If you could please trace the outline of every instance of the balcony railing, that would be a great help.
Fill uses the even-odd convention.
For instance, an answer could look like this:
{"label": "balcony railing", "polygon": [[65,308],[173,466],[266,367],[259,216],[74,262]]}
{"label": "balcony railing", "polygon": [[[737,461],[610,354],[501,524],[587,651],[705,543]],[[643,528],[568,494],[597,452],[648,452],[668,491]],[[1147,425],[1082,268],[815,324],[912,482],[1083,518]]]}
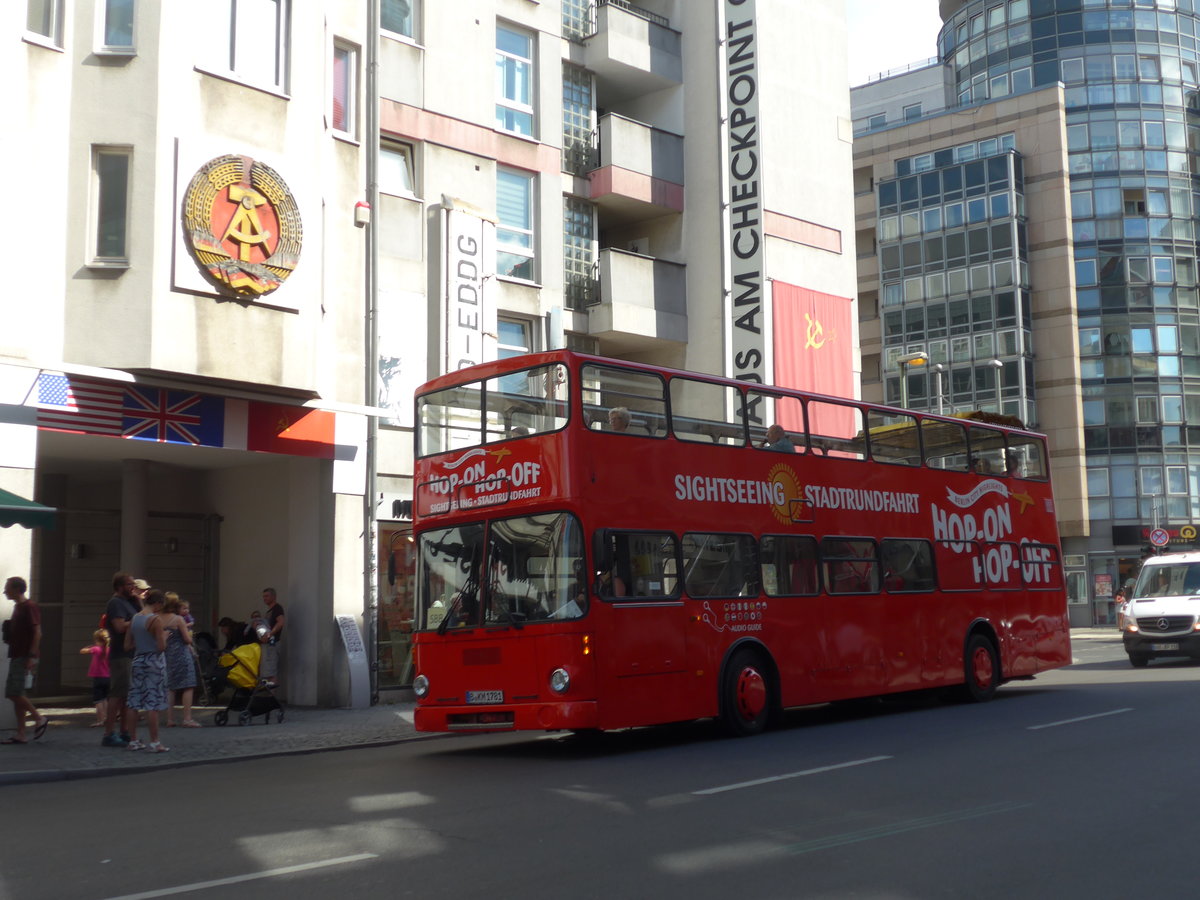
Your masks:
{"label": "balcony railing", "polygon": [[629,13],[666,28],[670,28],[670,20],[665,17],[641,8],[625,0],[597,0],[597,7],[610,6],[619,8]]}

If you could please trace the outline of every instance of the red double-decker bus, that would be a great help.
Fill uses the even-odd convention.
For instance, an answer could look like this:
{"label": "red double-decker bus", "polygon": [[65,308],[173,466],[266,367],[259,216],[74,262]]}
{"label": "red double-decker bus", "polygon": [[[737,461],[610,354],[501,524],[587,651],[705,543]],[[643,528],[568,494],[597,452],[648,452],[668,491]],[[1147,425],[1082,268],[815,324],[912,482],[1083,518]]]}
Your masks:
{"label": "red double-decker bus", "polygon": [[423,731],[579,730],[610,729],[715,717],[736,734],[758,733],[786,707],[929,688],[956,687],[969,699],[987,701],[1001,683],[1070,663],[1070,643],[1059,544],[1043,436],[975,418],[943,417],[556,350],[483,364],[435,379],[418,391],[414,511],[418,555],[415,654],[416,727]]}

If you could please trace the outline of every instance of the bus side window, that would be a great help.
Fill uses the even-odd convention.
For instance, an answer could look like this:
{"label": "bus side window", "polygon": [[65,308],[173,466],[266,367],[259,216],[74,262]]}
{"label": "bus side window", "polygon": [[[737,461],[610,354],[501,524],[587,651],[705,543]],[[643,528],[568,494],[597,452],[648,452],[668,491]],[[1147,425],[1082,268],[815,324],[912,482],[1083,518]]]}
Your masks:
{"label": "bus side window", "polygon": [[742,394],[735,388],[690,378],[674,377],[670,384],[672,433],[681,440],[743,447],[746,443],[746,434],[742,409]]}
{"label": "bus side window", "polygon": [[880,565],[877,553],[877,547],[874,540],[836,537],[827,537],[821,542],[821,547],[826,589],[832,594],[868,593],[877,592],[880,586]]}
{"label": "bus side window", "polygon": [[1004,434],[995,430],[977,426],[972,426],[969,431],[972,464],[975,471],[980,474],[1007,474],[1007,469]]}
{"label": "bus side window", "polygon": [[813,537],[800,535],[764,535],[760,542],[759,555],[761,562],[763,590],[769,596],[814,596],[820,591],[819,558],[816,541]]}
{"label": "bus side window", "polygon": [[583,405],[588,427],[592,430],[613,431],[610,422],[610,412],[615,409],[626,410],[629,416],[627,433],[640,436],[663,437],[661,425],[666,416],[665,383],[661,376],[618,368],[613,366],[585,365],[580,370]]}
{"label": "bus side window", "polygon": [[1013,474],[1020,478],[1030,480],[1045,480],[1047,476],[1044,446],[1040,440],[1010,435],[1008,445],[1008,453],[1011,459],[1010,468]]}
{"label": "bus side window", "polygon": [[754,540],[750,535],[715,533],[688,533],[683,536],[682,547],[686,592],[693,597],[744,597],[757,596],[759,592],[759,579]]}
{"label": "bus side window", "polygon": [[934,420],[921,420],[922,440],[926,462],[929,467],[955,471],[968,471],[968,447],[966,430],[961,424]]}
{"label": "bus side window", "polygon": [[883,562],[883,586],[887,592],[912,592],[934,590],[935,584],[932,547],[928,541],[917,539],[884,539],[881,543],[881,554]]}
{"label": "bus side window", "polygon": [[859,407],[848,404],[811,400],[807,404],[807,414],[810,432],[811,452],[835,457],[862,460],[866,460],[865,430],[862,411]]}
{"label": "bus side window", "polygon": [[611,531],[606,533],[608,540],[607,544],[597,541],[599,545],[596,555],[597,576],[595,583],[597,592],[603,597],[614,599],[678,596],[678,541],[670,532],[639,532]]}
{"label": "bus side window", "polygon": [[868,410],[868,436],[871,458],[876,461],[892,464],[914,466],[920,465],[921,460],[916,417],[909,415],[886,414],[881,411]]}

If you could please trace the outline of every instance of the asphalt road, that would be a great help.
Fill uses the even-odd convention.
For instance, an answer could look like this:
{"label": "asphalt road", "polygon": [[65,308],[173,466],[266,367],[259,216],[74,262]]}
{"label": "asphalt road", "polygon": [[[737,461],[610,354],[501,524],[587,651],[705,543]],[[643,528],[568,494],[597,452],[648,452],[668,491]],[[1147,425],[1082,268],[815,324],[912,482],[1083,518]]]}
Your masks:
{"label": "asphalt road", "polygon": [[1195,898],[1193,764],[1200,735],[1200,664],[1160,662],[1134,671],[1114,642],[1078,642],[1075,666],[1003,688],[991,704],[953,705],[930,696],[793,712],[782,729],[744,741],[719,737],[709,723],[617,733],[591,740],[555,735],[474,736],[94,780],[8,787],[0,791],[5,821],[0,849],[0,897],[15,900],[176,896],[259,898],[327,896],[441,898],[904,898]]}

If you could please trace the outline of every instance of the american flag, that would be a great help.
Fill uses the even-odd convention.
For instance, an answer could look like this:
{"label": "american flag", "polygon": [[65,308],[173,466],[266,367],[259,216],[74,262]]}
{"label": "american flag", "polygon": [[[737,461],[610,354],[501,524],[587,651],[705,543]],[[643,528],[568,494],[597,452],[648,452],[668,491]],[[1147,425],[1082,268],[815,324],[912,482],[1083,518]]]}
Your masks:
{"label": "american flag", "polygon": [[50,373],[43,373],[39,376],[37,424],[43,428],[115,436],[121,436],[125,388],[119,385],[78,376]]}

